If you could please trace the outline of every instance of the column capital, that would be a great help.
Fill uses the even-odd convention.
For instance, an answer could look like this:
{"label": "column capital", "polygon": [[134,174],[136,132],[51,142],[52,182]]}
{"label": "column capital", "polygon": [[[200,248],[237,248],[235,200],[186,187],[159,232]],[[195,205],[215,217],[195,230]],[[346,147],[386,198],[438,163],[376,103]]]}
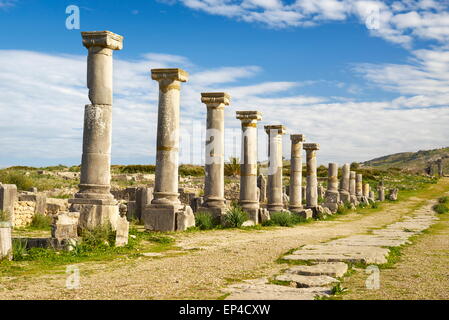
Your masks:
{"label": "column capital", "polygon": [[290,140],[294,143],[305,142],[305,135],[301,134],[291,134],[290,136]]}
{"label": "column capital", "polygon": [[318,150],[320,149],[320,145],[317,143],[304,143],[303,145],[303,149],[307,151],[314,150]]}
{"label": "column capital", "polygon": [[187,82],[189,74],[185,71],[179,68],[166,68],[162,69],[151,69],[151,75],[152,79],[157,81],[164,80],[170,80],[174,81]]}
{"label": "column capital", "polygon": [[249,121],[258,121],[262,119],[262,115],[261,112],[257,111],[236,111],[236,119],[238,119],[242,121],[242,122]]}
{"label": "column capital", "polygon": [[201,102],[205,103],[207,106],[211,105],[215,105],[217,106],[222,104],[226,105],[226,106],[230,104],[230,99],[231,99],[230,95],[224,92],[204,92],[206,93],[201,93]]}
{"label": "column capital", "polygon": [[270,134],[271,130],[277,130],[277,133],[282,135],[286,133],[286,128],[282,125],[265,125],[264,128],[267,134]]}
{"label": "column capital", "polygon": [[91,31],[89,32],[81,32],[83,45],[87,48],[94,47],[99,47],[106,48],[114,50],[121,50],[123,46],[123,36],[114,33],[109,31]]}

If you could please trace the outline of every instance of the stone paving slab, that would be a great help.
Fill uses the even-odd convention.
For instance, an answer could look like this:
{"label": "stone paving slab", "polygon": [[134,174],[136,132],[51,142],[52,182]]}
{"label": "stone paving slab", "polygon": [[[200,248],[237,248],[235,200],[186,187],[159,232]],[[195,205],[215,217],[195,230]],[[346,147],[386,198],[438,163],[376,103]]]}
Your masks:
{"label": "stone paving slab", "polygon": [[224,290],[231,293],[225,300],[314,300],[316,296],[329,296],[331,288],[321,287],[297,288],[286,286],[271,284],[265,279],[262,281],[258,280],[248,280],[241,283],[232,285]]}
{"label": "stone paving slab", "polygon": [[382,264],[388,262],[384,255],[373,255],[350,253],[345,254],[341,253],[329,253],[309,252],[311,253],[306,253],[287,255],[282,258],[286,260],[299,261],[304,261],[327,262],[337,262],[354,263],[377,264]]}
{"label": "stone paving slab", "polygon": [[275,277],[275,280],[288,282],[296,284],[297,288],[301,288],[318,287],[327,286],[335,284],[339,282],[338,280],[332,277],[325,275],[310,276],[294,274],[283,274]]}
{"label": "stone paving slab", "polygon": [[400,246],[410,242],[402,237],[400,238],[388,237],[377,235],[358,235],[332,241],[332,243],[337,245],[360,246],[372,246],[381,247]]}
{"label": "stone paving slab", "polygon": [[336,262],[332,263],[322,263],[314,265],[300,265],[294,266],[286,270],[285,273],[289,274],[293,274],[309,276],[313,276],[326,275],[330,277],[341,277],[347,272],[348,268],[347,264],[342,262]]}

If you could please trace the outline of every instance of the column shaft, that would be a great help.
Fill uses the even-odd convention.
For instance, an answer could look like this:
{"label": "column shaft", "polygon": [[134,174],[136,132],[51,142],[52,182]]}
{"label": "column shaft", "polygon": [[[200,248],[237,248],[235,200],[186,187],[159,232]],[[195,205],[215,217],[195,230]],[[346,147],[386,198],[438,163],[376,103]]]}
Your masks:
{"label": "column shaft", "polygon": [[304,136],[300,134],[295,135],[291,135],[291,153],[290,172],[289,201],[290,199],[289,207],[290,211],[293,211],[302,209],[302,170],[302,157],[303,143],[305,140]]}
{"label": "column shaft", "polygon": [[270,211],[281,211],[283,208],[282,177],[282,136],[285,132],[283,126],[279,126],[264,126],[269,138],[268,154],[269,162],[268,174],[267,203],[267,209]]}

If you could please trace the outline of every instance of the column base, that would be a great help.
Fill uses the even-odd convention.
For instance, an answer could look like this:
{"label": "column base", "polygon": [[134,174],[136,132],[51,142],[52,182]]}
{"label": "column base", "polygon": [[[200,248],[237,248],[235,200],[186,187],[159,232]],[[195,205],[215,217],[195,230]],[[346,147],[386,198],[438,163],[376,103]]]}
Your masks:
{"label": "column base", "polygon": [[267,204],[267,208],[270,212],[283,211],[284,209],[283,203],[273,203],[271,204]]}
{"label": "column base", "polygon": [[313,217],[313,210],[311,209],[306,209],[302,208],[301,210],[296,211],[292,211],[291,210],[292,214],[298,215],[303,218],[306,219],[314,218]]}
{"label": "column base", "polygon": [[349,192],[345,191],[341,191],[339,192],[340,196],[340,200],[344,203],[350,202],[350,196]]}
{"label": "column base", "polygon": [[191,207],[187,205],[175,204],[149,204],[143,208],[143,214],[142,216],[144,224],[146,230],[153,231],[184,231],[190,227],[195,226],[195,219]]}
{"label": "column base", "polygon": [[75,198],[68,201],[71,205],[70,207],[70,211],[80,213],[78,225],[79,234],[84,229],[92,230],[94,228],[109,224],[115,232],[117,225],[117,220],[119,217],[119,209],[116,200],[99,200],[79,198]]}
{"label": "column base", "polygon": [[350,195],[350,202],[356,206],[360,205],[359,204],[359,200],[358,202],[357,196],[353,195]]}
{"label": "column base", "polygon": [[304,206],[303,208],[302,204],[292,204],[288,206],[289,211],[290,211],[295,213],[300,212],[304,210]]}

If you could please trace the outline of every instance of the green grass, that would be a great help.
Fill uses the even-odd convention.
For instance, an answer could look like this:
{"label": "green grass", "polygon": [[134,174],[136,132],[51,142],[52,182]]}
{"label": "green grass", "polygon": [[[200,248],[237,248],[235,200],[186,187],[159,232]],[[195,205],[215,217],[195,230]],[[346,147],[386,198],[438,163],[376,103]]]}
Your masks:
{"label": "green grass", "polygon": [[43,214],[38,213],[33,216],[29,229],[38,230],[49,230],[51,226],[52,220],[52,218]]}
{"label": "green grass", "polygon": [[240,207],[236,205],[233,205],[226,213],[226,214],[223,219],[223,226],[227,228],[240,228],[244,222],[248,220],[249,217],[247,212],[246,212]]}
{"label": "green grass", "polygon": [[435,205],[431,208],[437,213],[440,214],[444,214],[448,212],[449,212],[449,208],[446,204],[442,203],[439,203]]}
{"label": "green grass", "polygon": [[213,229],[215,228],[217,224],[215,222],[213,217],[211,213],[207,212],[197,212],[195,215],[195,227],[199,229],[200,230],[208,230]]}

